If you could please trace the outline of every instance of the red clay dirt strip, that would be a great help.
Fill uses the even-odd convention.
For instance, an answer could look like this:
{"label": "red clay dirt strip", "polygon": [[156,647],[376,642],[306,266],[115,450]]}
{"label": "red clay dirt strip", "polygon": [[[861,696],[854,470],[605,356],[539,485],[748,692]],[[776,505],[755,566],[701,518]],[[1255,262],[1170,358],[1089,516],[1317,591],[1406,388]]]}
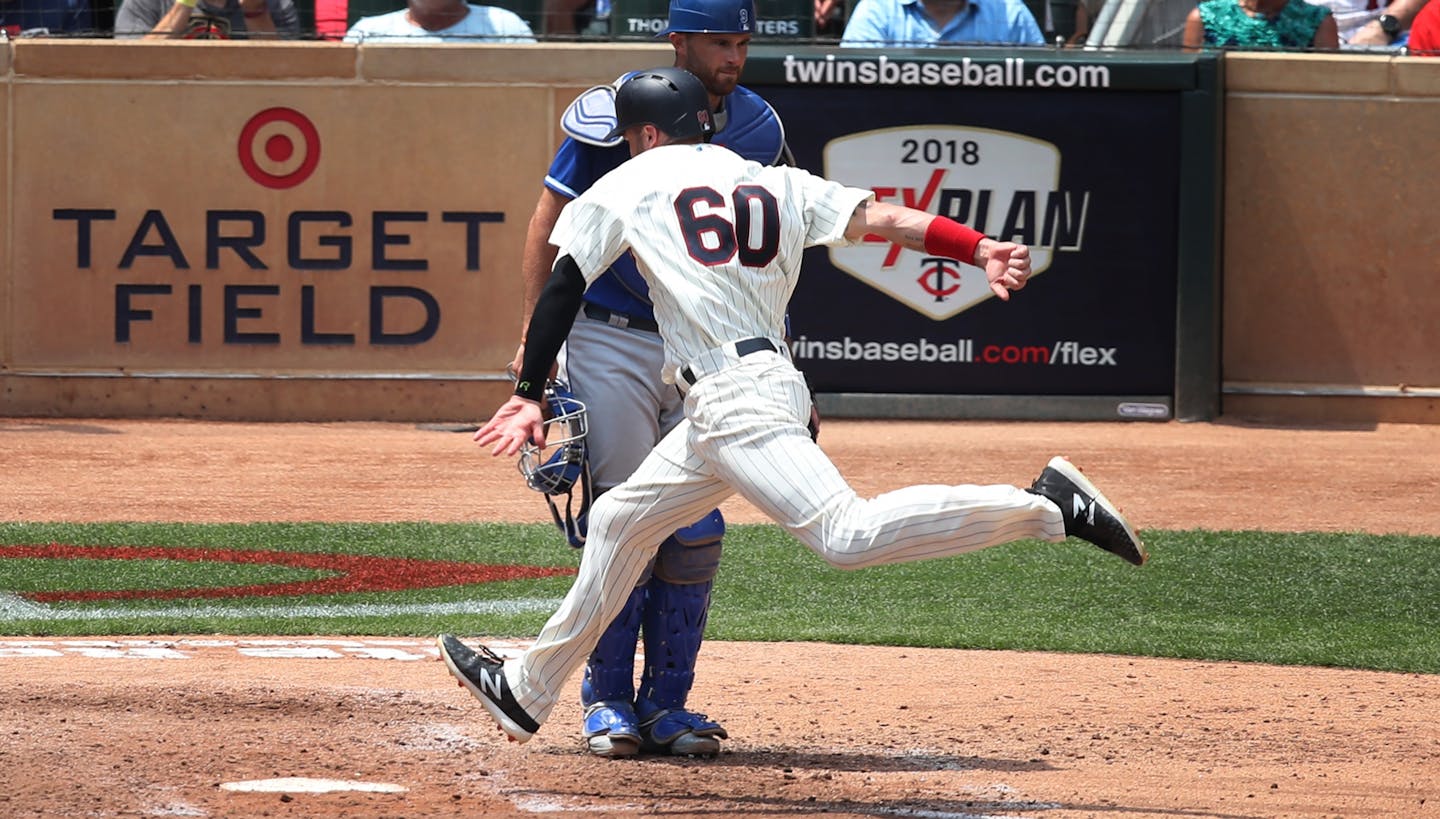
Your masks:
{"label": "red clay dirt strip", "polygon": [[271,551],[157,547],[49,545],[0,545],[0,558],[120,560],[167,560],[277,565],[331,572],[332,576],[311,580],[237,586],[159,589],[58,591],[28,593],[22,596],[37,603],[133,599],[223,598],[395,591],[574,574],[574,569],[491,565],[449,561],[434,561],[378,556],[276,552]]}

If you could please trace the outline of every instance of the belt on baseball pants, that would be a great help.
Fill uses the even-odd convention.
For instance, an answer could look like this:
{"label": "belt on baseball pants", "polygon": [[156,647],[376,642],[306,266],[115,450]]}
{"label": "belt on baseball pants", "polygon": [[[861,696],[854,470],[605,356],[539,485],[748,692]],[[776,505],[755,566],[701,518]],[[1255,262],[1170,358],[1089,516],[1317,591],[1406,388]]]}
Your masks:
{"label": "belt on baseball pants", "polygon": [[738,359],[759,352],[779,352],[779,348],[769,338],[755,337],[727,344],[708,352],[680,369],[677,374],[687,387],[693,386],[700,378],[724,368]]}
{"label": "belt on baseball pants", "polygon": [[612,326],[623,329],[634,329],[658,334],[658,323],[652,319],[628,315],[611,310],[590,302],[584,302],[583,311],[588,318],[606,323]]}

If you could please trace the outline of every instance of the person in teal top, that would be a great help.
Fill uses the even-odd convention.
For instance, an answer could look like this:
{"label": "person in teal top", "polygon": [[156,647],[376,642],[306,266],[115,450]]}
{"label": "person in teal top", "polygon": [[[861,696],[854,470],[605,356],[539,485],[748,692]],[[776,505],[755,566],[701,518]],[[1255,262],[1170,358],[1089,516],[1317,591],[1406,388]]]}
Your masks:
{"label": "person in teal top", "polygon": [[1184,48],[1193,50],[1208,48],[1324,50],[1338,49],[1338,29],[1330,9],[1301,0],[1206,0],[1190,13],[1187,19],[1183,39]]}

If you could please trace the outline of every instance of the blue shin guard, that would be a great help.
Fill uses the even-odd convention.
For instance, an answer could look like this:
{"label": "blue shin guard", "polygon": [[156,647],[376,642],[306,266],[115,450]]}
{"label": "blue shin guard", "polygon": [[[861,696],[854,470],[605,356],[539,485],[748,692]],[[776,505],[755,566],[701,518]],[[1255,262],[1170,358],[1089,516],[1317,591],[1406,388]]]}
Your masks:
{"label": "blue shin guard", "polygon": [[636,712],[641,721],[644,751],[682,755],[712,755],[718,753],[721,739],[728,736],[724,728],[704,715],[687,711],[685,707],[695,676],[694,670],[708,613],[712,581],[678,584],[653,576],[646,585],[647,596],[642,618],[645,650],[644,661]]}
{"label": "blue shin guard", "polygon": [[634,710],[634,658],[646,593],[645,586],[634,589],[621,612],[603,634],[589,658],[581,685],[581,697],[585,710],[583,734],[588,750],[593,754],[610,757],[633,756],[639,752],[641,743],[639,721]]}

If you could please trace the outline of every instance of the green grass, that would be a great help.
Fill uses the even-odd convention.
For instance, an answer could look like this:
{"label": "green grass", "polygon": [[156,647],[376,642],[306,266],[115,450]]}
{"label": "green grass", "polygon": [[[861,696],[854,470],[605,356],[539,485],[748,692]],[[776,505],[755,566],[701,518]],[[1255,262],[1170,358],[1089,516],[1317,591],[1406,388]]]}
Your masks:
{"label": "green grass", "polygon": [[[1013,544],[955,558],[848,572],[831,569],[772,525],[731,527],[706,637],[719,640],[799,640],[841,643],[1105,653],[1440,673],[1440,538],[1350,534],[1145,531],[1153,560],[1140,570],[1079,542]],[[138,600],[49,604],[49,613],[69,613],[65,619],[26,617],[26,608],[0,602],[0,635],[160,634],[169,633],[427,635],[446,630],[471,635],[533,636],[570,584],[568,576],[402,592],[212,600]],[[98,525],[0,524],[0,544],[130,545],[328,552],[539,566],[576,566],[579,558],[548,525],[414,524]],[[29,592],[61,590],[222,586],[310,579],[320,574],[283,566],[192,562],[0,559],[0,591]],[[425,611],[371,612],[354,610],[356,604],[431,606]],[[489,610],[526,600],[530,608]]]}
{"label": "green grass", "polygon": [[163,560],[136,561],[89,559],[15,559],[0,562],[0,589],[20,592],[154,590],[180,587],[207,588],[279,583],[317,579],[334,573],[279,566]]}

